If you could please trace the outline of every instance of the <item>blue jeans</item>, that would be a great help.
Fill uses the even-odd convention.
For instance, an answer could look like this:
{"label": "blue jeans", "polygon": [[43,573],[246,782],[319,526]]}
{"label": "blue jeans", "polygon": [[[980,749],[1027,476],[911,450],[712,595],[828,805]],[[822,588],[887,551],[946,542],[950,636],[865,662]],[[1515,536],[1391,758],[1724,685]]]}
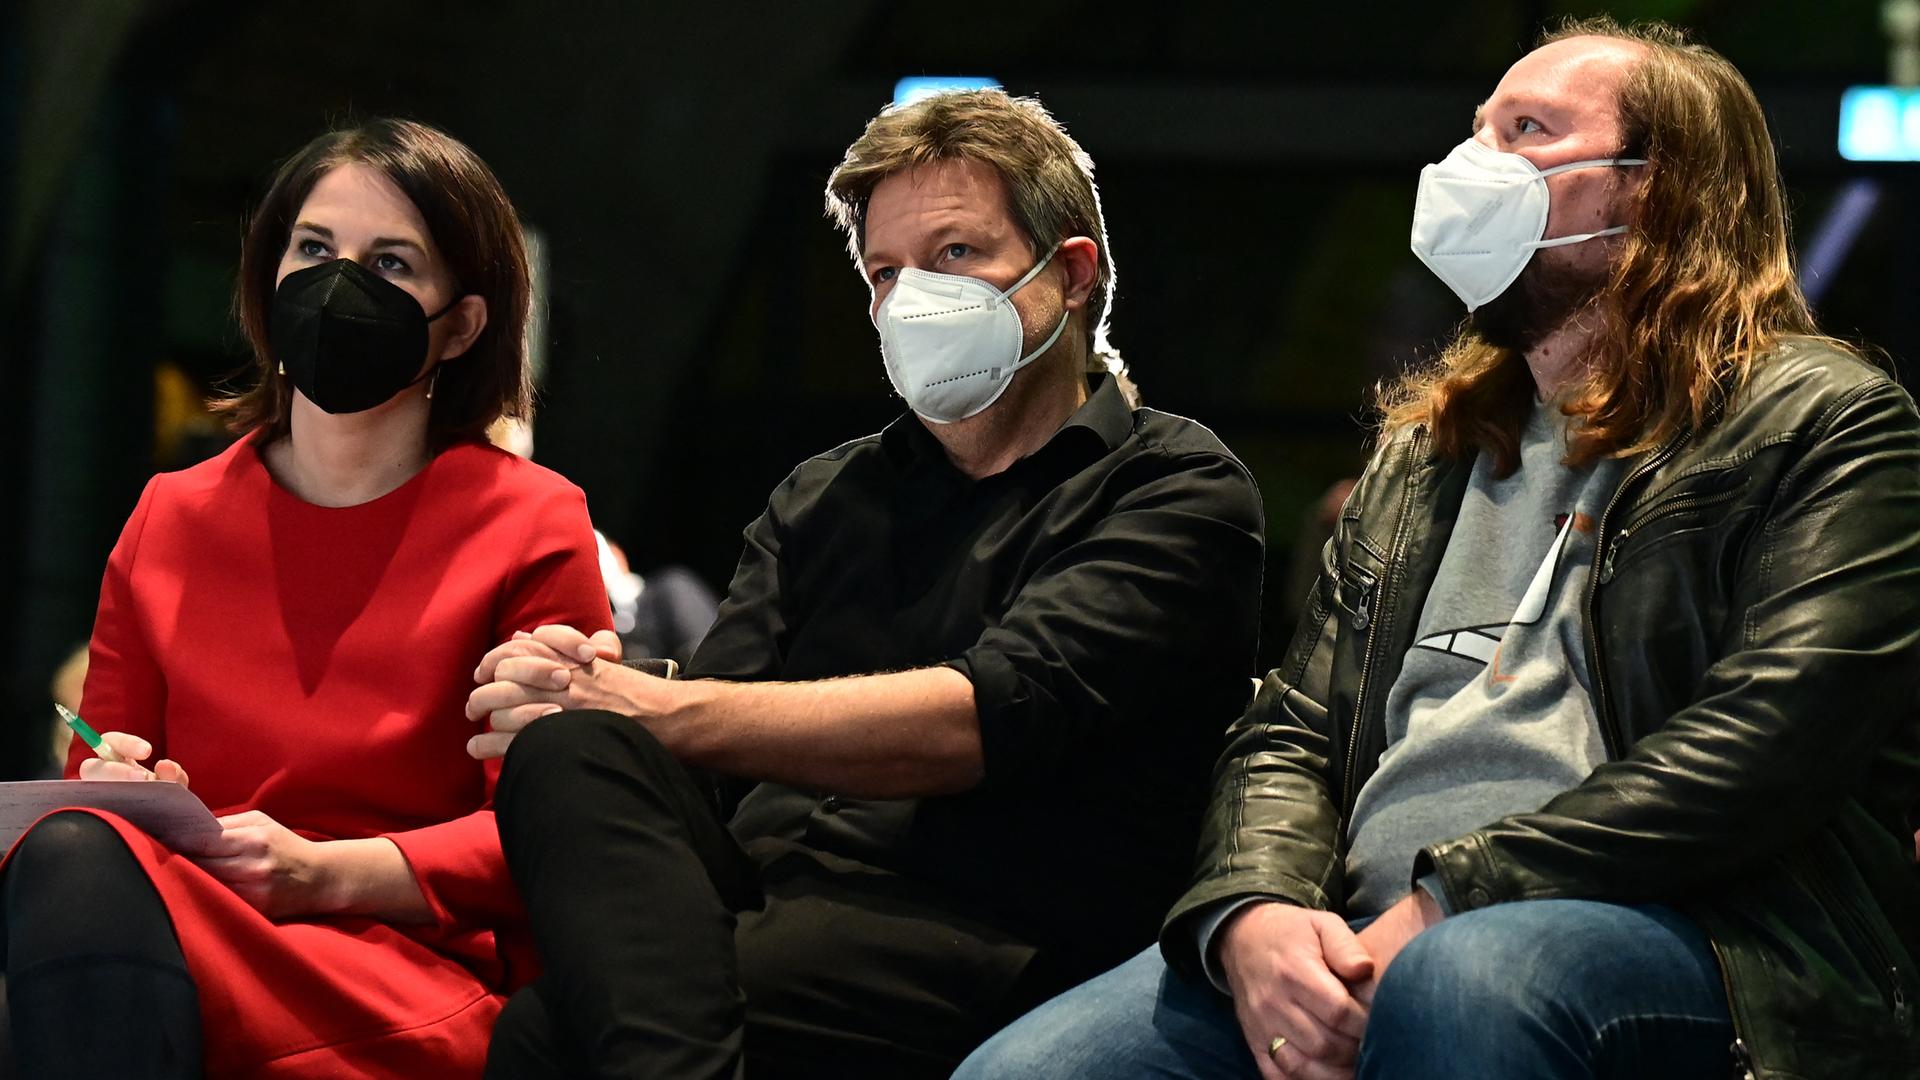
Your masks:
{"label": "blue jeans", "polygon": [[[1613,1077],[1653,1080],[1721,1075],[1730,1070],[1733,1032],[1717,962],[1702,930],[1670,908],[1567,900],[1508,903],[1448,918],[1418,936],[1397,956],[1377,990],[1357,1069],[1360,1080]],[[954,1080],[1177,1078],[1259,1078],[1228,999],[1167,969],[1154,947],[1128,962],[1040,1006],[991,1039],[963,1063]]]}

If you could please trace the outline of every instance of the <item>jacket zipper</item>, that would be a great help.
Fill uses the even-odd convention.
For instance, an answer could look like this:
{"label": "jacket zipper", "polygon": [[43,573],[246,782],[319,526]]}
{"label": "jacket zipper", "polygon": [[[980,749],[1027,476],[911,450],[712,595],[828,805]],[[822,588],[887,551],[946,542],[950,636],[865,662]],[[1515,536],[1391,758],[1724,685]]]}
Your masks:
{"label": "jacket zipper", "polygon": [[1735,1037],[1729,1048],[1735,1066],[1742,1080],[1755,1080],[1754,1063],[1749,1049],[1739,1033],[1744,1026],[1739,1015],[1740,1008],[1735,997],[1727,963],[1721,945],[1709,934],[1709,943],[1716,957],[1716,963],[1722,982],[1729,1008],[1729,1015],[1735,1030]]}
{"label": "jacket zipper", "polygon": [[1736,489],[1722,493],[1678,499],[1621,528],[1609,544],[1599,572],[1599,583],[1603,585],[1610,583],[1614,576],[1616,555],[1632,533],[1642,529],[1649,524],[1672,514],[1713,505],[1732,500],[1740,493]]}
{"label": "jacket zipper", "polygon": [[[1830,888],[1818,873],[1808,872],[1818,867],[1801,867],[1802,877],[1808,888],[1818,894],[1816,898],[1836,917],[1851,923],[1871,953],[1869,963],[1879,967],[1872,973],[1877,982],[1884,974],[1896,1022],[1904,1024],[1909,1017],[1910,1006],[1899,980],[1899,969],[1882,949],[1876,936]],[[1718,941],[1709,933],[1709,943],[1715,954],[1736,1036],[1729,1049],[1742,1080],[1756,1080],[1755,1065],[1749,1048],[1739,1033],[1746,1027],[1732,983],[1724,950]]]}
{"label": "jacket zipper", "polygon": [[1606,525],[1626,493],[1633,485],[1671,458],[1686,440],[1687,434],[1682,432],[1671,439],[1649,458],[1633,469],[1616,490],[1603,510],[1596,532],[1597,538],[1603,549],[1599,568],[1589,576],[1584,607],[1585,631],[1595,708],[1609,760],[1618,760],[1624,754],[1624,739],[1612,714],[1602,651],[1597,630],[1596,603],[1598,588],[1604,579],[1609,579],[1616,544],[1625,539],[1627,530],[1622,530],[1620,538],[1608,538]]}
{"label": "jacket zipper", "polygon": [[[1596,602],[1599,585],[1611,580],[1617,548],[1626,540],[1631,530],[1624,527],[1616,538],[1608,538],[1606,525],[1630,488],[1675,455],[1690,435],[1683,430],[1628,473],[1604,508],[1595,533],[1601,548],[1598,567],[1589,577],[1584,606],[1585,635],[1593,689],[1595,711],[1609,760],[1618,760],[1624,755],[1624,734],[1618,730],[1607,689],[1604,657],[1598,632]],[[1730,1052],[1743,1080],[1755,1080],[1756,1074],[1752,1057],[1741,1033],[1746,1028],[1721,944],[1709,935],[1709,943],[1715,954],[1735,1033]],[[1639,528],[1659,515],[1632,523]]]}
{"label": "jacket zipper", "polygon": [[[1343,783],[1341,821],[1348,821],[1358,796],[1354,788],[1357,771],[1356,757],[1360,735],[1365,722],[1365,705],[1372,678],[1381,622],[1363,607],[1364,615],[1356,612],[1355,627],[1366,631],[1368,635],[1364,646],[1361,675],[1355,694],[1355,703],[1348,741]],[[1395,569],[1403,557],[1403,548],[1413,491],[1411,476],[1426,437],[1425,428],[1416,429],[1407,451],[1407,481],[1402,484],[1399,509],[1380,588],[1381,609],[1385,610],[1385,587],[1392,582]],[[1374,592],[1370,589],[1366,595],[1369,599]]]}
{"label": "jacket zipper", "polygon": [[[1337,606],[1350,613],[1352,625],[1359,630],[1367,630],[1371,623],[1371,604],[1378,580],[1371,572],[1350,564],[1342,570],[1335,598]],[[1357,602],[1348,603],[1349,590],[1358,595]]]}
{"label": "jacket zipper", "polygon": [[1805,882],[1819,897],[1835,918],[1843,920],[1850,925],[1868,950],[1875,980],[1881,983],[1892,1005],[1895,1022],[1905,1023],[1910,1013],[1910,1007],[1900,982],[1898,967],[1882,945],[1867,919],[1860,915],[1818,873],[1809,873]]}
{"label": "jacket zipper", "polygon": [[1756,1080],[1753,1061],[1750,1052],[1746,1046],[1743,1039],[1736,1037],[1730,1047],[1735,1067],[1738,1071],[1740,1080]]}

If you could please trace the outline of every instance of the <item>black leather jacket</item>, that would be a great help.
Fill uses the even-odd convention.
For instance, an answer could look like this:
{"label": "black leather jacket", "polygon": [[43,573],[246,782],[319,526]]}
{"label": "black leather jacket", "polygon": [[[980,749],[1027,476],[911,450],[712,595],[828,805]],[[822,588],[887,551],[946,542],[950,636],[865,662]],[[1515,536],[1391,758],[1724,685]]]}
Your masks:
{"label": "black leather jacket", "polygon": [[[1780,348],[1712,427],[1682,436],[1633,462],[1601,518],[1587,608],[1587,648],[1608,762],[1545,806],[1424,849],[1413,876],[1437,872],[1456,911],[1521,899],[1560,897],[1675,904],[1707,928],[1725,976],[1736,1030],[1732,1059],[1753,1077],[1920,1077],[1920,869],[1915,866],[1911,813],[1920,785],[1920,420],[1908,395],[1867,363],[1812,341]],[[1344,507],[1306,614],[1281,667],[1269,673],[1218,764],[1194,883],[1169,916],[1161,941],[1170,964],[1198,977],[1197,921],[1219,901],[1255,895],[1341,912],[1346,830],[1355,801],[1385,748],[1384,711],[1464,493],[1472,463],[1432,456],[1425,429],[1398,431],[1377,454]]]}

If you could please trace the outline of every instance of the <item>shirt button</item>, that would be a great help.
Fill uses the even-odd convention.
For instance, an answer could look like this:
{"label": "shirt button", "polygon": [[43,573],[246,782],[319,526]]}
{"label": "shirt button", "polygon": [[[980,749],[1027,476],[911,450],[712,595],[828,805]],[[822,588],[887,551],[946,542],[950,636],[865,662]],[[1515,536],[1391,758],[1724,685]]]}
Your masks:
{"label": "shirt button", "polygon": [[1484,888],[1476,887],[1469,891],[1467,898],[1469,907],[1475,909],[1485,908],[1491,901],[1491,896]]}
{"label": "shirt button", "polygon": [[842,805],[842,798],[836,795],[828,795],[821,800],[820,807],[821,812],[830,814],[838,811]]}

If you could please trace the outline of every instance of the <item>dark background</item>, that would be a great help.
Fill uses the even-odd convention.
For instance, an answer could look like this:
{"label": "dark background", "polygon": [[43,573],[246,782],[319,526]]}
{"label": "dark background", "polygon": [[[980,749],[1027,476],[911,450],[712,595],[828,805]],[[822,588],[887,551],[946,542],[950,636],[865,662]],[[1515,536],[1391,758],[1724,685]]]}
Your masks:
{"label": "dark background", "polygon": [[1920,197],[1911,168],[1849,165],[1833,152],[1840,89],[1887,78],[1877,0],[1653,0],[1605,5],[1513,2],[1122,5],[1114,2],[714,4],[328,2],[231,4],[172,0],[14,0],[0,7],[0,371],[14,467],[0,533],[0,778],[41,766],[51,671],[88,634],[103,560],[146,477],[208,452],[181,405],[234,370],[245,355],[227,312],[242,218],[274,164],[332,121],[396,113],[446,127],[487,159],[545,243],[551,305],[536,458],[584,486],[597,524],[628,550],[637,569],[683,562],[721,589],[765,495],[801,458],[880,427],[895,414],[857,276],[820,208],[824,177],[903,74],[984,74],[1045,101],[1094,156],[1119,274],[1112,333],[1151,405],[1203,420],[1249,463],[1265,495],[1271,546],[1263,659],[1285,646],[1286,570],[1303,517],[1325,489],[1364,460],[1366,388],[1444,338],[1461,309],[1406,250],[1417,169],[1466,136],[1471,112],[1544,23],[1567,13],[1669,18],[1730,57],[1755,84],[1774,124],[1802,240],[1816,231],[1844,184],[1868,177],[1880,185],[1870,221],[1819,306],[1830,331],[1883,345],[1901,368],[1920,355],[1915,263]]}

